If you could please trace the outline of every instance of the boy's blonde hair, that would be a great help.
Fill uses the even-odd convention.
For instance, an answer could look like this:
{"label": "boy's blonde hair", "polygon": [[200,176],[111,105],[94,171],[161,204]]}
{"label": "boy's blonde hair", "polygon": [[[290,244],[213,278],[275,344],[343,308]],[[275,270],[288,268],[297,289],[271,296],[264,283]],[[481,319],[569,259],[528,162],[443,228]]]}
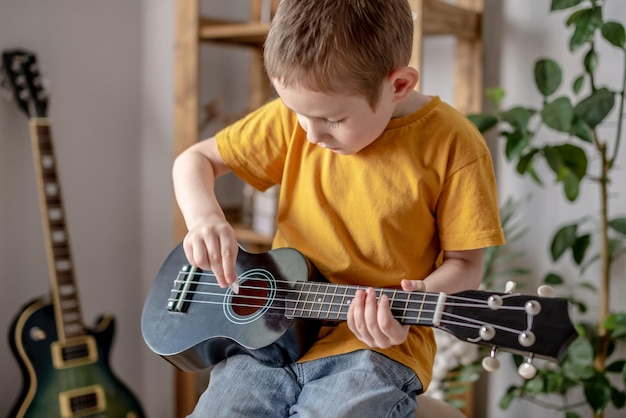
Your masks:
{"label": "boy's blonde hair", "polygon": [[301,86],[311,90],[328,93],[354,94],[364,96],[373,109],[380,98],[381,81],[394,70],[408,65],[411,56],[413,40],[413,18],[407,0],[281,0],[265,43],[264,58],[267,75],[286,87]]}

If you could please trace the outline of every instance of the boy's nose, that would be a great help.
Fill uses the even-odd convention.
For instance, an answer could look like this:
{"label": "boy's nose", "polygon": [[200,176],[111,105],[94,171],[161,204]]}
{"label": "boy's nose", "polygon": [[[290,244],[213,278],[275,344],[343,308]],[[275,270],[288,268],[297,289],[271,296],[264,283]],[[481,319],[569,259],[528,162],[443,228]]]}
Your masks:
{"label": "boy's nose", "polygon": [[327,135],[324,131],[317,129],[309,127],[308,131],[307,132],[307,138],[309,142],[316,145],[322,142],[326,139]]}

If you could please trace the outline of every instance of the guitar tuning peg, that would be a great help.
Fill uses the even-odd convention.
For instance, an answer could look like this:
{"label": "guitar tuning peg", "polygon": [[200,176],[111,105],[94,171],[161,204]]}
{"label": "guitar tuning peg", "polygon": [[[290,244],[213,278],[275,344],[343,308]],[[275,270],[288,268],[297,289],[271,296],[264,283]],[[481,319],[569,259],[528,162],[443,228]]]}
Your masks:
{"label": "guitar tuning peg", "polygon": [[550,286],[546,285],[543,285],[538,287],[537,292],[538,296],[549,298],[553,298],[555,297],[555,293],[554,289]]}
{"label": "guitar tuning peg", "polygon": [[509,294],[515,292],[516,288],[516,282],[512,281],[507,281],[504,292],[505,293]]}
{"label": "guitar tuning peg", "polygon": [[518,370],[518,374],[524,379],[529,380],[535,377],[537,373],[536,367],[532,364],[533,358],[533,354],[531,353],[526,361],[519,366]]}
{"label": "guitar tuning peg", "polygon": [[496,357],[497,352],[497,348],[494,346],[491,350],[490,355],[482,359],[482,365],[483,369],[490,373],[499,370],[500,366],[500,362],[499,361]]}

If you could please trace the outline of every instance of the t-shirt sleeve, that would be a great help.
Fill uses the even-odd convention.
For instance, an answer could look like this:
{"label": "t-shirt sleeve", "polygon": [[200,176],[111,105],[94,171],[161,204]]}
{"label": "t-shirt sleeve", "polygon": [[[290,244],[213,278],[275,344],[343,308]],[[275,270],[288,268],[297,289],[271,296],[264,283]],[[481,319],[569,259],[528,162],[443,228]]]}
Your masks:
{"label": "t-shirt sleeve", "polygon": [[245,117],[220,131],[215,135],[219,151],[226,165],[241,179],[259,190],[265,190],[270,187],[281,182],[285,158],[294,129],[298,127],[296,117],[281,103],[280,99],[275,99],[251,113]]}
{"label": "t-shirt sleeve", "polygon": [[438,204],[437,215],[442,249],[454,251],[475,249],[504,244],[504,236],[500,222],[496,181],[491,156],[483,137],[469,129],[463,132],[456,142],[458,149],[450,154],[456,159],[449,164],[453,167],[446,179]]}

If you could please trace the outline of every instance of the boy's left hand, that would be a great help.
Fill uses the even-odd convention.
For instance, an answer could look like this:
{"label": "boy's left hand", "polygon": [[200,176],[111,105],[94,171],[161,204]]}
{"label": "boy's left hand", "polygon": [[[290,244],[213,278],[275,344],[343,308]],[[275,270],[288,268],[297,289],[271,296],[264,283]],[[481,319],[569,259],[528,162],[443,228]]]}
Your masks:
{"label": "boy's left hand", "polygon": [[[365,290],[357,290],[349,308],[347,318],[347,323],[350,330],[355,334],[357,338],[373,348],[388,348],[394,345],[398,345],[405,341],[409,330],[409,325],[403,325],[393,317],[389,304],[389,298],[385,295],[381,295],[377,301],[375,290],[372,287]],[[421,281],[415,281],[403,280],[402,285],[403,290],[410,291],[424,291],[424,283]]]}

